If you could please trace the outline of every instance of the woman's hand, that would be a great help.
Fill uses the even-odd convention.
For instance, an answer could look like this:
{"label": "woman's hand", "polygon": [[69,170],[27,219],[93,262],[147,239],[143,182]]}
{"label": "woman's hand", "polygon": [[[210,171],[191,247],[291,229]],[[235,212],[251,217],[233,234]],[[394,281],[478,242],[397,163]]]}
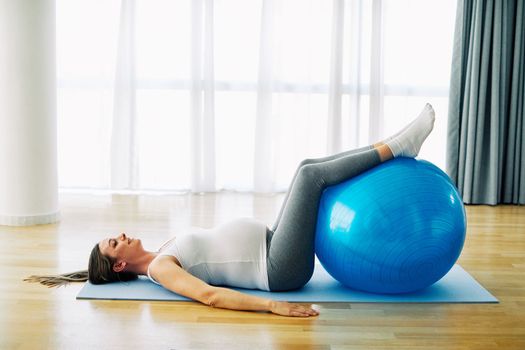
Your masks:
{"label": "woman's hand", "polygon": [[299,317],[305,317],[316,316],[320,313],[311,307],[309,307],[298,304],[294,304],[286,302],[274,301],[273,300],[270,311],[275,314],[286,316]]}

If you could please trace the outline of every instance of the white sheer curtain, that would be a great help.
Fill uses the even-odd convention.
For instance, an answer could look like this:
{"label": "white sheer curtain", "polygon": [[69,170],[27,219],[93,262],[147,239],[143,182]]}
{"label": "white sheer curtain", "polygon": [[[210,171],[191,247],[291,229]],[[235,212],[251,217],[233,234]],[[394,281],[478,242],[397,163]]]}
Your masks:
{"label": "white sheer curtain", "polygon": [[61,189],[94,189],[156,191],[204,191],[229,190],[267,192],[286,190],[297,163],[304,158],[322,156],[377,141],[396,131],[413,118],[427,101],[433,104],[438,116],[435,131],[419,155],[444,168],[447,100],[456,0],[176,0],[57,0],[57,43],[59,154],[59,175]]}

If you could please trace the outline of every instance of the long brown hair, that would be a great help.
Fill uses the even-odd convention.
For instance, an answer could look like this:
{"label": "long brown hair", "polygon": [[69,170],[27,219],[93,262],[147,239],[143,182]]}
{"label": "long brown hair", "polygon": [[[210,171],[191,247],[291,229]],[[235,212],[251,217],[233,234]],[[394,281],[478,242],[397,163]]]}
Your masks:
{"label": "long brown hair", "polygon": [[37,282],[49,287],[59,287],[67,284],[71,282],[84,282],[88,280],[93,284],[101,284],[119,281],[130,281],[138,278],[137,274],[129,272],[115,272],[112,267],[115,261],[109,257],[102,254],[97,243],[93,248],[90,254],[88,266],[88,270],[84,270],[68,273],[56,275],[33,275],[23,280],[25,281],[32,282]]}

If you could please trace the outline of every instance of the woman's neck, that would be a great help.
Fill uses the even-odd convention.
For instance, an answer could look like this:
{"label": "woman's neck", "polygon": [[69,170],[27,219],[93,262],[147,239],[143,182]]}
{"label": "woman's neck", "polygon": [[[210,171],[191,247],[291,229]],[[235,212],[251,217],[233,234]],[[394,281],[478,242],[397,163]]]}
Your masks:
{"label": "woman's neck", "polygon": [[144,251],[144,254],[140,256],[137,260],[132,263],[128,263],[128,268],[126,269],[127,271],[135,273],[139,275],[147,275],[148,266],[149,266],[152,261],[158,254],[159,253],[154,252]]}

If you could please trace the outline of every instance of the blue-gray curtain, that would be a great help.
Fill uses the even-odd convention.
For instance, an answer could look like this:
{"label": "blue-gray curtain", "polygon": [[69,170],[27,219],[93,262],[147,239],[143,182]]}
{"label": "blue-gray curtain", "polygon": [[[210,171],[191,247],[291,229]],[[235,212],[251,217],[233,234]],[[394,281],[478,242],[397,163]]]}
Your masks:
{"label": "blue-gray curtain", "polygon": [[525,73],[525,0],[458,0],[453,55],[449,110],[447,149],[447,172],[458,187],[465,203],[494,205],[500,203],[525,204],[525,141],[524,137]]}

